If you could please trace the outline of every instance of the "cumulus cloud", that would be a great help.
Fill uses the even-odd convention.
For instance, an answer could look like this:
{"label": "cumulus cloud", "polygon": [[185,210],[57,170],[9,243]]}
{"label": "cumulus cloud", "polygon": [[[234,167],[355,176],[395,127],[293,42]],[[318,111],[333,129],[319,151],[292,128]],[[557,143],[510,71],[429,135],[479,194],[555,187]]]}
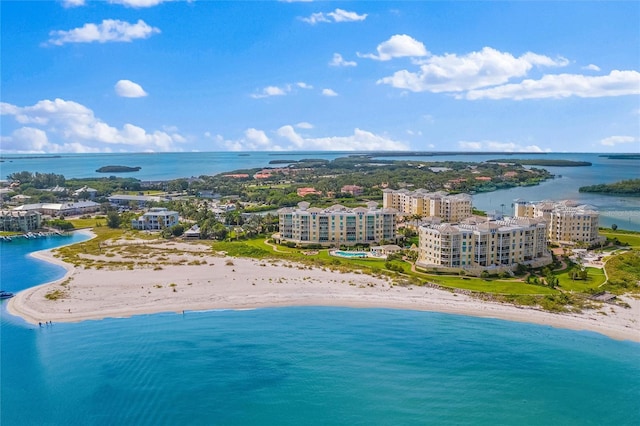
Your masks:
{"label": "cumulus cloud", "polygon": [[143,20],[139,20],[134,24],[124,21],[109,19],[105,19],[100,24],[88,23],[81,27],[69,30],[58,30],[50,32],[50,38],[48,44],[60,46],[66,43],[88,43],[97,42],[101,43],[112,42],[130,42],[136,39],[145,39],[151,37],[153,34],[160,33],[160,29],[148,25]]}
{"label": "cumulus cloud", "polygon": [[297,124],[296,125],[297,128],[306,129],[311,129],[315,127],[310,123],[306,122],[301,122]]}
{"label": "cumulus cloud", "polygon": [[71,8],[83,6],[85,5],[85,0],[62,0],[62,3],[63,7],[67,8]]}
{"label": "cumulus cloud", "polygon": [[115,90],[117,95],[121,97],[127,97],[131,98],[144,97],[148,95],[140,85],[136,83],[129,80],[119,80],[115,85]]}
{"label": "cumulus cloud", "polygon": [[332,97],[338,96],[338,92],[337,94],[334,90],[327,88],[326,88],[322,90],[322,94],[323,96]]}
{"label": "cumulus cloud", "polygon": [[332,59],[329,63],[330,66],[339,67],[354,67],[358,64],[354,61],[345,61],[341,54],[335,52]]}
{"label": "cumulus cloud", "polygon": [[608,146],[614,146],[622,144],[635,143],[637,144],[640,143],[640,139],[636,137],[630,136],[613,136],[602,139],[600,142],[601,145]]}
{"label": "cumulus cloud", "polygon": [[308,17],[299,18],[304,22],[314,25],[318,23],[331,23],[365,21],[367,14],[360,15],[355,12],[351,12],[341,9],[337,8],[335,11],[327,13],[314,13]]}
{"label": "cumulus cloud", "polygon": [[314,88],[310,85],[304,82],[298,82],[294,84],[287,84],[283,86],[268,86],[262,89],[258,92],[250,95],[252,98],[257,99],[265,98],[275,96],[282,96],[286,95],[292,92],[295,87],[309,90]]}
{"label": "cumulus cloud", "polygon": [[569,62],[565,58],[553,59],[546,56],[528,52],[519,57],[515,57],[509,53],[499,51],[488,46],[479,51],[460,56],[455,54],[435,55],[421,61],[419,70],[415,72],[404,70],[398,71],[391,76],[380,79],[377,84],[388,84],[396,88],[405,89],[415,92],[455,92],[502,84],[515,77],[524,77],[534,66],[557,67],[566,66]]}
{"label": "cumulus cloud", "polygon": [[275,86],[269,86],[264,88],[258,93],[253,94],[250,96],[256,99],[274,96],[281,96],[285,95],[287,91],[279,87]]}
{"label": "cumulus cloud", "polygon": [[187,140],[177,132],[158,131],[148,132],[143,128],[127,123],[120,128],[109,125],[95,115],[93,111],[82,104],[61,99],[43,100],[31,106],[22,107],[0,102],[0,113],[13,116],[17,122],[26,126],[15,131],[9,136],[3,137],[3,149],[9,145],[13,151],[28,152],[98,152],[127,151],[179,151],[181,143]]}
{"label": "cumulus cloud", "polygon": [[636,71],[622,71],[614,70],[610,74],[602,76],[589,76],[570,74],[545,75],[539,80],[528,79],[518,83],[503,85],[486,89],[472,90],[466,93],[463,97],[470,100],[485,99],[512,99],[517,100],[547,98],[564,98],[573,96],[585,98],[607,97],[640,94],[640,73]]}
{"label": "cumulus cloud", "polygon": [[394,35],[388,40],[382,43],[377,46],[377,54],[364,54],[358,53],[359,57],[367,58],[382,61],[387,61],[394,58],[407,57],[423,57],[428,55],[429,53],[423,43],[405,34],[400,35]]}
{"label": "cumulus cloud", "polygon": [[544,150],[536,145],[529,145],[525,146],[512,142],[505,142],[482,140],[484,141],[459,141],[458,144],[461,150],[470,151],[484,151],[517,152],[548,152],[551,150]]}
{"label": "cumulus cloud", "polygon": [[133,8],[143,8],[152,7],[167,1],[174,1],[172,0],[108,0],[109,3],[114,4],[118,4]]}
{"label": "cumulus cloud", "polygon": [[393,140],[389,138],[356,128],[352,135],[315,138],[307,137],[296,132],[294,126],[286,125],[277,129],[270,139],[262,130],[250,129],[245,132],[244,136],[236,140],[228,140],[219,135],[214,139],[219,146],[227,150],[238,151],[267,150],[279,151],[286,150],[305,150],[352,151],[381,150],[407,150],[408,146],[403,142]]}
{"label": "cumulus cloud", "polygon": [[601,70],[600,67],[594,64],[590,64],[581,68],[585,70],[595,71],[597,72]]}

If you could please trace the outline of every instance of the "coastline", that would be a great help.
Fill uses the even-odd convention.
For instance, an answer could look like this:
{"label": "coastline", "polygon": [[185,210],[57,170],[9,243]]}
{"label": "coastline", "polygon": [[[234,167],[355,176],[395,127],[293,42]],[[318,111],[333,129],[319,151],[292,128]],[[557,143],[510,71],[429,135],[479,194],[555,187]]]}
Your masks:
{"label": "coastline", "polygon": [[[393,285],[389,279],[355,272],[343,273],[286,261],[233,258],[193,250],[194,246],[182,243],[163,243],[154,246],[181,250],[169,256],[169,262],[183,264],[158,264],[155,269],[138,267],[131,269],[81,269],[55,258],[51,250],[32,253],[35,258],[63,266],[67,271],[63,278],[21,291],[7,303],[7,311],[33,324],[46,321],[61,322],[74,322],[166,312],[177,312],[219,309],[244,309],[295,306],[334,306],[356,308],[383,308],[428,311],[531,323],[580,331],[591,331],[619,340],[628,340],[640,343],[640,300],[628,297],[623,298],[632,308],[608,305],[578,314],[559,314],[502,303],[484,301],[465,295],[426,287]],[[44,295],[54,290],[63,290],[64,296],[57,300],[47,300]]]}

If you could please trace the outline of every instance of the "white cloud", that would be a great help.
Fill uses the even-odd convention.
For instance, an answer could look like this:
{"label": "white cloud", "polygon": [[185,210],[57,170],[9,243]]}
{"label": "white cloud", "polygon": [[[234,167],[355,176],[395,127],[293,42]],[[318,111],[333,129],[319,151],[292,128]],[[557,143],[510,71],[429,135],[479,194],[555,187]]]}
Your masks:
{"label": "white cloud", "polygon": [[[114,150],[129,151],[180,151],[180,144],[187,140],[176,132],[157,131],[149,132],[142,128],[128,123],[124,124],[121,129],[111,126],[95,116],[92,110],[78,103],[61,99],[54,100],[42,100],[32,106],[21,107],[4,103],[0,105],[1,114],[14,116],[18,123],[35,125],[41,127],[24,127],[15,131],[11,136],[3,138],[3,145],[13,146],[15,151],[26,151],[37,150],[45,152],[110,152]],[[24,149],[17,148],[20,144],[24,145]]]}
{"label": "white cloud", "polygon": [[582,67],[582,69],[587,70],[595,71],[598,72],[601,70],[600,67],[594,64],[589,64],[589,65]]}
{"label": "white cloud", "polygon": [[322,90],[322,94],[323,96],[332,97],[338,96],[338,92],[337,94],[334,90],[327,88],[326,88]]}
{"label": "white cloud", "polygon": [[341,67],[354,67],[358,64],[354,61],[348,61],[344,60],[342,56],[338,53],[334,53],[332,60],[329,63],[330,66]]}
{"label": "white cloud", "polygon": [[454,54],[446,54],[442,56],[432,56],[421,61],[420,68],[417,72],[411,72],[407,70],[398,71],[391,76],[380,79],[377,84],[388,84],[395,88],[406,89],[416,92],[456,92],[506,83],[512,78],[525,76],[534,66],[564,66],[568,64],[567,60],[563,58],[555,59],[529,52],[524,54],[517,58],[506,52],[501,52],[488,46],[478,52],[474,52],[461,56]]}
{"label": "white cloud", "polygon": [[59,144],[51,143],[48,139],[46,132],[32,127],[23,127],[14,131],[11,136],[1,138],[3,149],[8,152],[31,153],[87,153],[112,152],[111,148],[102,148],[91,147],[75,142]]}
{"label": "white cloud", "polygon": [[634,71],[622,71],[614,70],[609,75],[599,76],[589,76],[570,74],[544,75],[540,80],[527,79],[519,83],[509,84],[481,90],[472,90],[460,97],[472,100],[483,99],[511,99],[515,100],[549,98],[563,98],[574,96],[585,98],[607,97],[640,94],[640,72]]}
{"label": "white cloud", "polygon": [[108,0],[109,3],[114,4],[118,4],[133,8],[143,8],[152,7],[167,1],[174,1],[172,0]]}
{"label": "white cloud", "polygon": [[295,87],[309,90],[314,88],[310,85],[304,82],[298,82],[294,84],[287,84],[283,86],[267,86],[257,93],[251,94],[250,96],[255,99],[258,99],[275,96],[283,96],[287,94],[292,92]]}
{"label": "white cloud", "polygon": [[63,7],[67,8],[71,8],[83,6],[85,5],[85,0],[62,0],[62,3]]}
{"label": "white cloud", "polygon": [[116,94],[121,97],[135,98],[140,97],[144,97],[148,95],[140,85],[136,83],[129,80],[120,80],[116,83],[115,88]]}
{"label": "white cloud", "polygon": [[364,21],[368,15],[366,14],[359,15],[355,12],[351,12],[341,9],[337,8],[335,11],[327,13],[314,13],[308,17],[304,18],[299,18],[304,22],[314,25],[321,22],[323,23],[340,22],[349,22]]}
{"label": "white cloud", "polygon": [[250,128],[245,131],[245,135],[248,140],[255,144],[259,146],[268,146],[270,142],[269,138],[266,135],[263,130],[258,130],[254,128]]}
{"label": "white cloud", "polygon": [[382,61],[387,61],[394,58],[405,57],[423,57],[429,54],[423,43],[416,40],[410,36],[405,34],[400,35],[394,35],[388,40],[378,45],[377,50],[378,54],[362,54],[358,53],[359,57],[367,58]]}
{"label": "white cloud", "polygon": [[408,146],[404,143],[379,135],[356,128],[353,135],[316,138],[305,137],[297,133],[293,126],[285,125],[275,131],[272,138],[268,138],[263,130],[249,129],[242,138],[235,140],[227,140],[218,134],[216,138],[216,143],[226,149],[234,151],[269,150],[277,151],[288,150],[313,151],[327,150],[332,151],[356,151],[379,150],[407,150]]}
{"label": "white cloud", "polygon": [[51,37],[48,41],[49,44],[61,46],[66,43],[88,43],[97,42],[101,43],[112,42],[130,42],[135,39],[145,39],[150,37],[154,34],[161,32],[157,27],[151,27],[142,20],[138,20],[135,24],[123,21],[110,19],[104,19],[101,24],[87,23],[82,27],[69,30],[68,31],[60,30],[50,32]]}
{"label": "white cloud", "polygon": [[300,150],[305,146],[305,140],[302,136],[298,135],[293,127],[289,125],[280,127],[277,131],[277,135],[283,138],[287,141],[293,144],[293,149]]}
{"label": "white cloud", "polygon": [[253,94],[250,96],[256,99],[264,98],[274,96],[281,96],[286,95],[286,90],[276,86],[270,86],[263,88],[260,93]]}
{"label": "white cloud", "polygon": [[295,127],[303,129],[313,129],[314,127],[311,123],[305,122],[301,122],[297,124],[296,125]]}
{"label": "white cloud", "polygon": [[366,14],[359,15],[355,12],[351,12],[347,11],[338,8],[333,12],[327,13],[328,16],[332,18],[336,22],[345,22],[364,21],[368,15]]}
{"label": "white cloud", "polygon": [[549,152],[550,150],[544,150],[536,145],[530,145],[524,146],[511,142],[503,142],[482,140],[484,141],[459,141],[458,144],[461,150],[468,151],[517,152]]}
{"label": "white cloud", "polygon": [[[620,144],[635,143],[637,144],[640,143],[640,139],[636,137],[628,136],[613,136],[602,139],[600,142],[601,145],[608,146],[615,146]],[[637,147],[640,149],[640,146]]]}

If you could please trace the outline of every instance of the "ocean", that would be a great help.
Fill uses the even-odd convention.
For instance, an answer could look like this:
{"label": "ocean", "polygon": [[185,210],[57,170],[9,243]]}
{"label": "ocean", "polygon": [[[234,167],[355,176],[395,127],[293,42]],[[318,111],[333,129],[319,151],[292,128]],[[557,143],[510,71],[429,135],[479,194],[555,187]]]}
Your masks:
{"label": "ocean", "polygon": [[[640,197],[623,197],[599,194],[578,193],[578,188],[582,186],[612,182],[640,177],[640,160],[610,159],[599,154],[587,153],[568,153],[530,154],[519,153],[508,156],[497,154],[475,155],[451,155],[424,157],[379,157],[390,159],[403,159],[413,161],[464,161],[477,162],[500,158],[534,158],[575,160],[593,162],[591,167],[544,167],[557,177],[536,186],[514,188],[486,193],[474,194],[473,199],[474,207],[484,211],[495,210],[508,215],[512,213],[512,203],[517,199],[532,201],[569,199],[592,205],[601,212],[600,223],[604,228],[615,224],[621,229],[640,231]],[[0,165],[0,177],[4,178],[12,173],[23,171],[63,174],[67,178],[106,176],[94,170],[107,165],[141,166],[141,171],[120,175],[144,180],[164,180],[213,174],[245,168],[268,167],[271,160],[298,160],[306,158],[332,159],[355,153],[349,152],[234,152],[106,154],[63,154],[59,156],[31,155],[3,155]],[[270,165],[276,168],[283,165]]]}
{"label": "ocean", "polygon": [[[577,332],[530,324],[436,313],[383,309],[357,309],[326,307],[303,307],[170,313],[37,327],[7,314],[4,301],[0,310],[0,425],[104,425],[125,424],[148,425],[400,425],[421,424],[454,425],[568,425],[640,425],[640,344],[615,340],[590,332]],[[77,234],[73,236],[1,243],[2,286],[15,291],[63,276],[64,269],[26,256],[29,252],[87,238]]]}

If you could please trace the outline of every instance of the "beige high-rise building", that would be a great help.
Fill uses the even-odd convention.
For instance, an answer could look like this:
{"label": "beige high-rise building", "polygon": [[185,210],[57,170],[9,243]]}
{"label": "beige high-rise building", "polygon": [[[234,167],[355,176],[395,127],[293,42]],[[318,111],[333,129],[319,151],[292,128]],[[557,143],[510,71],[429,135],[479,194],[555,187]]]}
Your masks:
{"label": "beige high-rise building", "polygon": [[347,208],[341,205],[335,205],[325,209],[311,208],[309,202],[299,202],[297,208],[283,208],[278,210],[279,220],[279,237],[281,241],[291,241],[297,244],[348,245],[386,241],[395,243],[397,239],[396,228],[396,218],[397,210],[388,208],[377,209],[377,203],[373,202],[367,203],[367,207]]}
{"label": "beige high-rise building", "polygon": [[404,189],[398,190],[385,189],[383,192],[383,208],[396,208],[399,212],[410,215],[416,215],[438,217],[447,222],[458,222],[470,216],[472,211],[472,200],[470,195],[466,194],[460,194],[450,195],[444,192],[429,192],[423,189],[418,189],[414,191],[409,191]]}
{"label": "beige high-rise building", "polygon": [[548,224],[548,241],[555,243],[563,243],[570,244],[578,242],[583,242],[589,244],[596,244],[604,239],[598,235],[599,221],[599,213],[592,207],[588,205],[581,205],[572,201],[567,200],[558,202],[545,201],[536,203],[521,201],[516,201],[514,205],[514,217],[543,218]]}
{"label": "beige high-rise building", "polygon": [[19,232],[29,232],[40,228],[42,221],[42,214],[36,211],[0,210],[0,231]]}
{"label": "beige high-rise building", "polygon": [[419,253],[416,266],[428,268],[454,268],[472,270],[485,270],[495,268],[514,269],[518,263],[540,266],[551,263],[551,256],[547,249],[546,241],[547,229],[545,221],[541,219],[515,218],[489,221],[470,218],[458,224],[438,224],[419,227]]}

